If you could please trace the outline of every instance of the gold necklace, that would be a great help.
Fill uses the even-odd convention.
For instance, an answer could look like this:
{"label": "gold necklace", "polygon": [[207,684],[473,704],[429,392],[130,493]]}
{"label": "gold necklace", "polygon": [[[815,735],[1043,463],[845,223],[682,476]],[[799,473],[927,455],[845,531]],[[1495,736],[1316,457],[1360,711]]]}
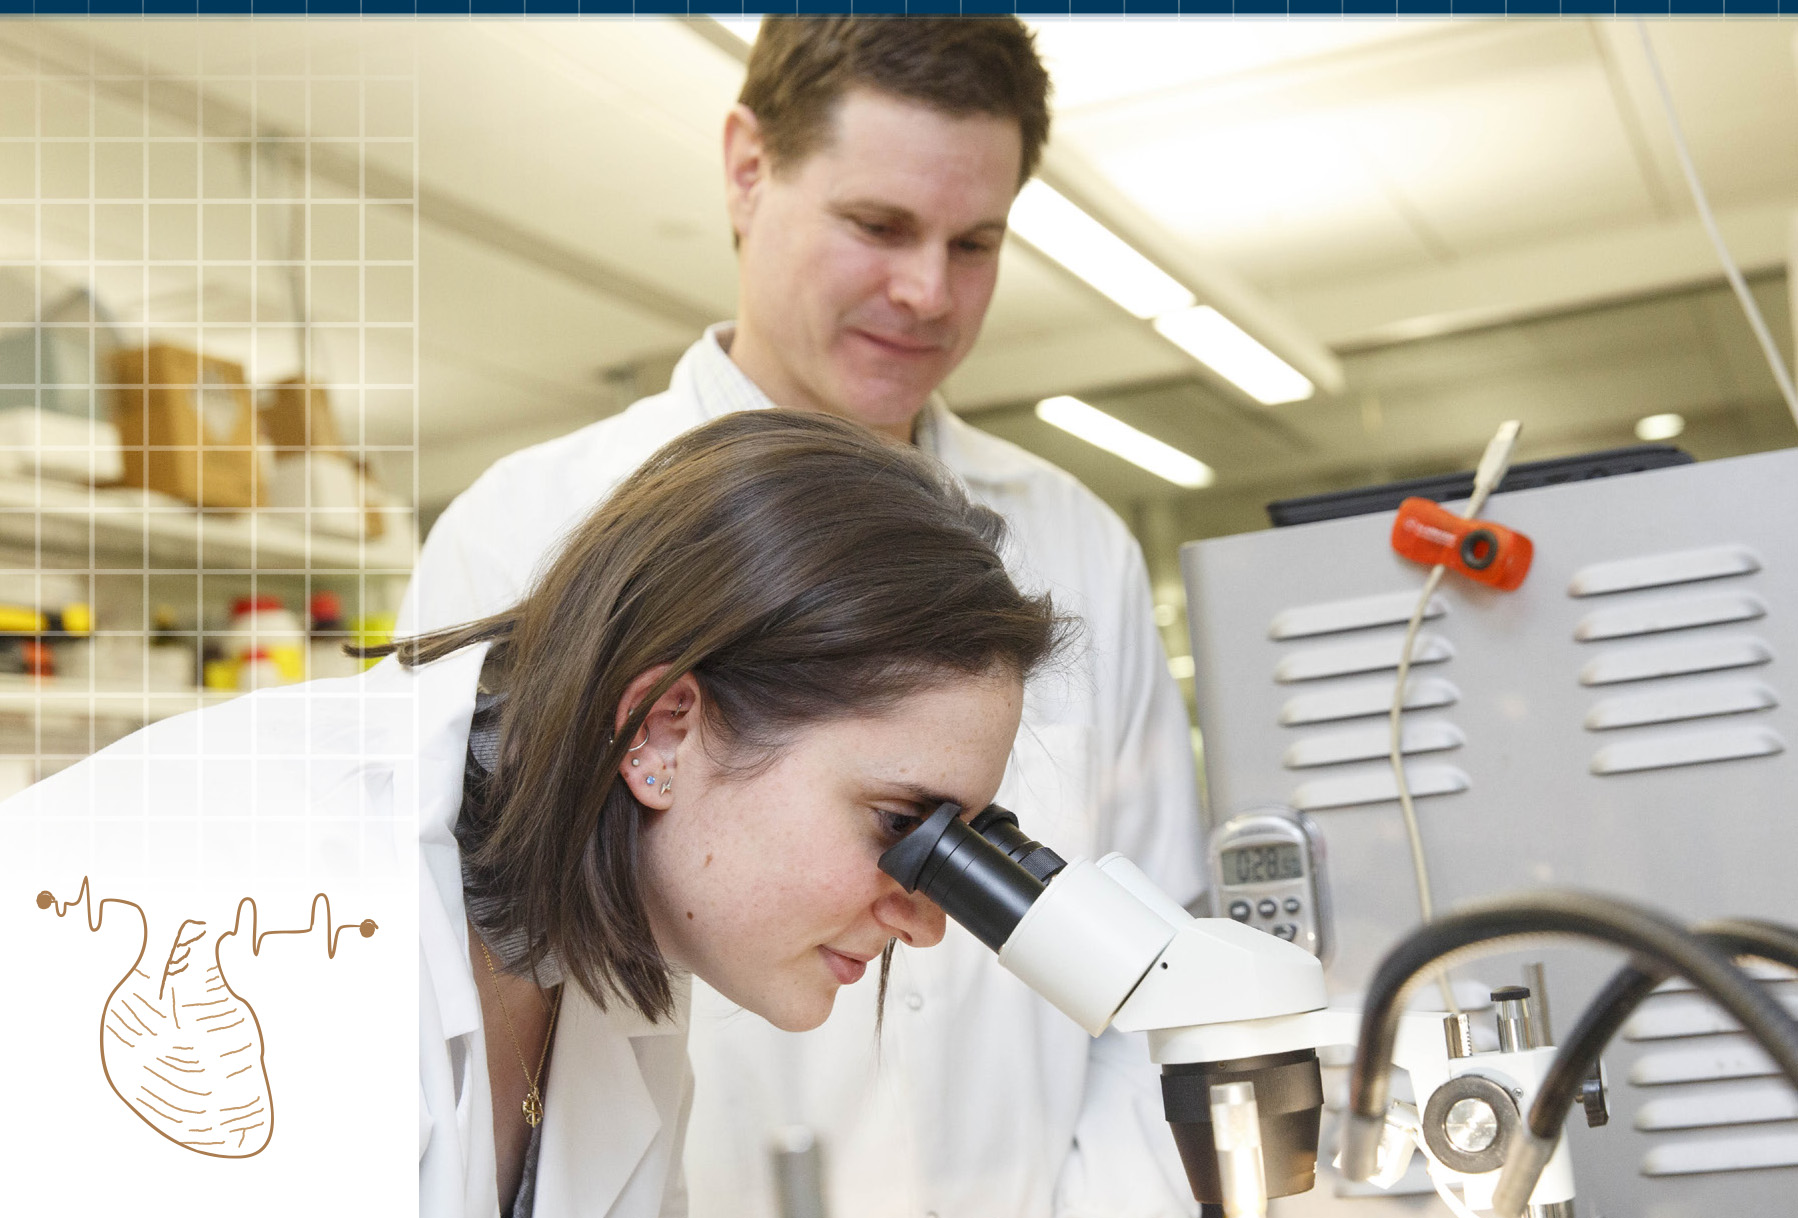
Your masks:
{"label": "gold necklace", "polygon": [[526,1063],[519,1040],[501,991],[491,954],[485,942],[481,939],[483,954],[494,982],[495,995],[498,1000],[522,1070],[530,1088],[521,1106],[526,1123],[533,1128],[542,1121],[543,1110],[539,1085],[558,1013],[561,992],[558,987],[556,999],[552,1002],[549,1022],[537,1070],[534,1076]]}

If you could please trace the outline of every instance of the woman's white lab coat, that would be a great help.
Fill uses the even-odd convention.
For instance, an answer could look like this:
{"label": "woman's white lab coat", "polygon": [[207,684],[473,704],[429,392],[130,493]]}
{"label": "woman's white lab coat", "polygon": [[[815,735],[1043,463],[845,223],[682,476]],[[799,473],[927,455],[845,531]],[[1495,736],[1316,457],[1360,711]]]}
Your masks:
{"label": "woman's white lab coat", "polygon": [[[416,853],[419,912],[418,1062],[419,1209],[420,1218],[496,1218],[498,1210],[488,1068],[452,827],[459,810],[467,738],[484,648],[472,648],[413,672],[390,659],[358,677],[266,691],[153,725],[17,796],[27,815],[79,815],[102,807],[109,817],[175,821],[224,800],[253,805],[256,815],[314,818],[345,839],[352,857],[392,853],[403,877]],[[572,984],[564,994],[546,1095],[534,1206],[537,1218],[641,1218],[686,1212],[678,1157],[692,1088],[686,1057],[686,993],[680,988],[678,1021],[653,1026],[626,1008],[602,1012]],[[393,1037],[393,1052],[404,1053],[409,1031],[400,1012],[371,1024],[369,1034]]]}

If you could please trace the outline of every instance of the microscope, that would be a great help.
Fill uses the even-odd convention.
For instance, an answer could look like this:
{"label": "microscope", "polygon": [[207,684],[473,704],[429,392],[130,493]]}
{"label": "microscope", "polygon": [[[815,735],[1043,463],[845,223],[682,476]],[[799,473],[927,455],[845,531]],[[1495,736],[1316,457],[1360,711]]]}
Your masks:
{"label": "microscope", "polygon": [[[1594,1126],[1605,1120],[1597,1054],[1638,1002],[1671,974],[1692,980],[1756,1035],[1788,1076],[1798,1080],[1798,1024],[1732,964],[1736,954],[1798,964],[1798,934],[1771,924],[1735,921],[1692,932],[1646,909],[1586,893],[1546,893],[1469,908],[1429,923],[1395,947],[1372,981],[1364,1010],[1328,1009],[1322,962],[1292,942],[1228,918],[1193,918],[1121,854],[1069,863],[1022,832],[1014,815],[995,804],[966,821],[959,806],[945,803],[880,859],[879,866],[909,891],[922,892],[999,956],[997,961],[1095,1037],[1108,1027],[1147,1034],[1152,1061],[1160,1065],[1165,1112],[1196,1200],[1229,1218],[1261,1218],[1270,1200],[1313,1188],[1324,1099],[1318,1048],[1357,1046],[1340,1166],[1345,1177],[1390,1188],[1420,1149],[1439,1196],[1462,1218],[1490,1210],[1505,1218],[1572,1218],[1574,1189],[1564,1130],[1567,1111],[1578,1103]],[[1496,992],[1498,1050],[1475,1053],[1466,1016],[1405,1012],[1402,996],[1444,957],[1486,943],[1538,932],[1592,937],[1631,954],[1631,958],[1559,1051],[1531,1028],[1523,989]],[[1416,1104],[1391,1101],[1388,1086],[1394,1065],[1408,1072]]]}

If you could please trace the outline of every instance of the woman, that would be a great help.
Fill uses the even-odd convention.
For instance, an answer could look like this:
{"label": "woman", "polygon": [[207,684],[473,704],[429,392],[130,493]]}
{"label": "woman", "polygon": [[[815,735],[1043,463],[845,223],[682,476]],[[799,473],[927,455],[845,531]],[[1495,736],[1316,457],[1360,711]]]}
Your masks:
{"label": "woman", "polygon": [[[686,979],[691,974],[785,1030],[819,1025],[836,995],[897,941],[928,947],[943,935],[943,914],[879,872],[876,858],[944,799],[978,810],[994,797],[1017,729],[1025,677],[1056,648],[1062,628],[1047,599],[1022,596],[1000,564],[1001,519],[970,503],[930,459],[821,414],[767,411],[734,414],[688,433],[656,454],[577,530],[522,605],[497,617],[386,649],[395,654],[357,678],[270,690],[153,725],[10,800],[8,840],[26,843],[33,885],[93,877],[88,926],[135,918],[140,956],[126,974],[126,1043],[101,1040],[108,1081],[135,1118],[197,1155],[254,1155],[255,1171],[202,1169],[102,1100],[88,1137],[146,1157],[143,1172],[88,1172],[62,1182],[80,1202],[177,1186],[187,1205],[229,1213],[248,1189],[289,1213],[393,1208],[394,1104],[404,1102],[409,885],[418,874],[418,1212],[428,1218],[656,1214],[683,1210],[679,1154],[690,1087],[685,1051]],[[76,893],[43,892],[27,946],[46,969],[75,949]],[[270,979],[306,963],[318,989],[379,958],[300,1023]],[[330,891],[342,914],[316,902],[310,938],[274,940],[276,891]],[[22,1007],[21,1044],[92,1045],[56,1002]],[[88,1048],[67,1048],[72,1100],[96,1085]],[[225,1094],[251,1087],[260,1109]],[[245,890],[266,898],[259,925]],[[65,1143],[46,1122],[44,1146]]]}
{"label": "woman", "polygon": [[684,976],[690,973],[787,1031],[821,1024],[840,985],[853,983],[895,941],[929,947],[943,936],[943,914],[878,872],[876,858],[944,799],[978,810],[994,797],[1019,723],[1024,677],[1052,651],[1059,629],[1047,599],[1020,595],[999,560],[1000,518],[969,503],[932,461],[822,415],[767,411],[728,416],[672,442],[629,479],[573,536],[527,600],[511,613],[396,648],[407,666],[466,663],[474,645],[488,642],[453,840],[447,816],[425,827],[443,915],[468,917],[466,955],[427,957],[423,1016],[428,1026],[457,988],[478,990],[483,1027],[473,1090],[491,1089],[491,1124],[456,1125],[455,1038],[439,1027],[421,1043],[421,1084],[431,1128],[421,1154],[421,1213],[506,1213],[655,1213],[677,1184],[685,1101]]}

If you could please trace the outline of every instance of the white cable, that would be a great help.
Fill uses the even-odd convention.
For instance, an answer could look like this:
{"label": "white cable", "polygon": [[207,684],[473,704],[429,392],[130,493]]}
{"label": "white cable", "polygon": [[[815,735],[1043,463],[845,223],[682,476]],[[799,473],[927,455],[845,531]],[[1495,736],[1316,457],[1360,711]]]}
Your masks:
{"label": "white cable", "polygon": [[1651,42],[1646,23],[1638,19],[1637,24],[1647,62],[1661,98],[1678,158],[1704,227],[1714,246],[1728,280],[1746,315],[1794,421],[1798,423],[1798,392],[1739,270],[1721,236],[1688,150],[1670,92]]}
{"label": "white cable", "polygon": [[1431,1173],[1431,1181],[1439,1197],[1456,1218],[1479,1218],[1479,1216],[1460,1199],[1455,1197],[1449,1190],[1448,1182]]}
{"label": "white cable", "polygon": [[1409,1128],[1407,1132],[1412,1143],[1425,1160],[1429,1179],[1438,1196],[1456,1218],[1480,1218],[1461,1198],[1456,1197],[1449,1189],[1450,1177],[1455,1173],[1438,1159],[1427,1145],[1420,1128]]}
{"label": "white cable", "polygon": [[[1445,564],[1433,566],[1410,618],[1401,647],[1393,699],[1389,712],[1389,754],[1410,847],[1422,921],[1426,924],[1434,919],[1431,889],[1419,827],[1403,761],[1402,724],[1406,686],[1416,639],[1430,602],[1446,572]],[[1476,470],[1473,492],[1464,516],[1472,519],[1479,511],[1507,472],[1521,427],[1517,419],[1504,422],[1488,444]],[[1435,975],[1447,1012],[1460,1015],[1449,972],[1445,968]]]}
{"label": "white cable", "polygon": [[[1434,918],[1430,884],[1419,827],[1404,765],[1402,749],[1402,719],[1406,687],[1415,641],[1429,604],[1446,571],[1446,565],[1438,564],[1430,572],[1420,597],[1411,615],[1401,648],[1394,695],[1389,714],[1389,760],[1394,776],[1410,849],[1422,922],[1427,923]],[[1460,1014],[1447,972],[1436,974],[1447,1012]]]}

